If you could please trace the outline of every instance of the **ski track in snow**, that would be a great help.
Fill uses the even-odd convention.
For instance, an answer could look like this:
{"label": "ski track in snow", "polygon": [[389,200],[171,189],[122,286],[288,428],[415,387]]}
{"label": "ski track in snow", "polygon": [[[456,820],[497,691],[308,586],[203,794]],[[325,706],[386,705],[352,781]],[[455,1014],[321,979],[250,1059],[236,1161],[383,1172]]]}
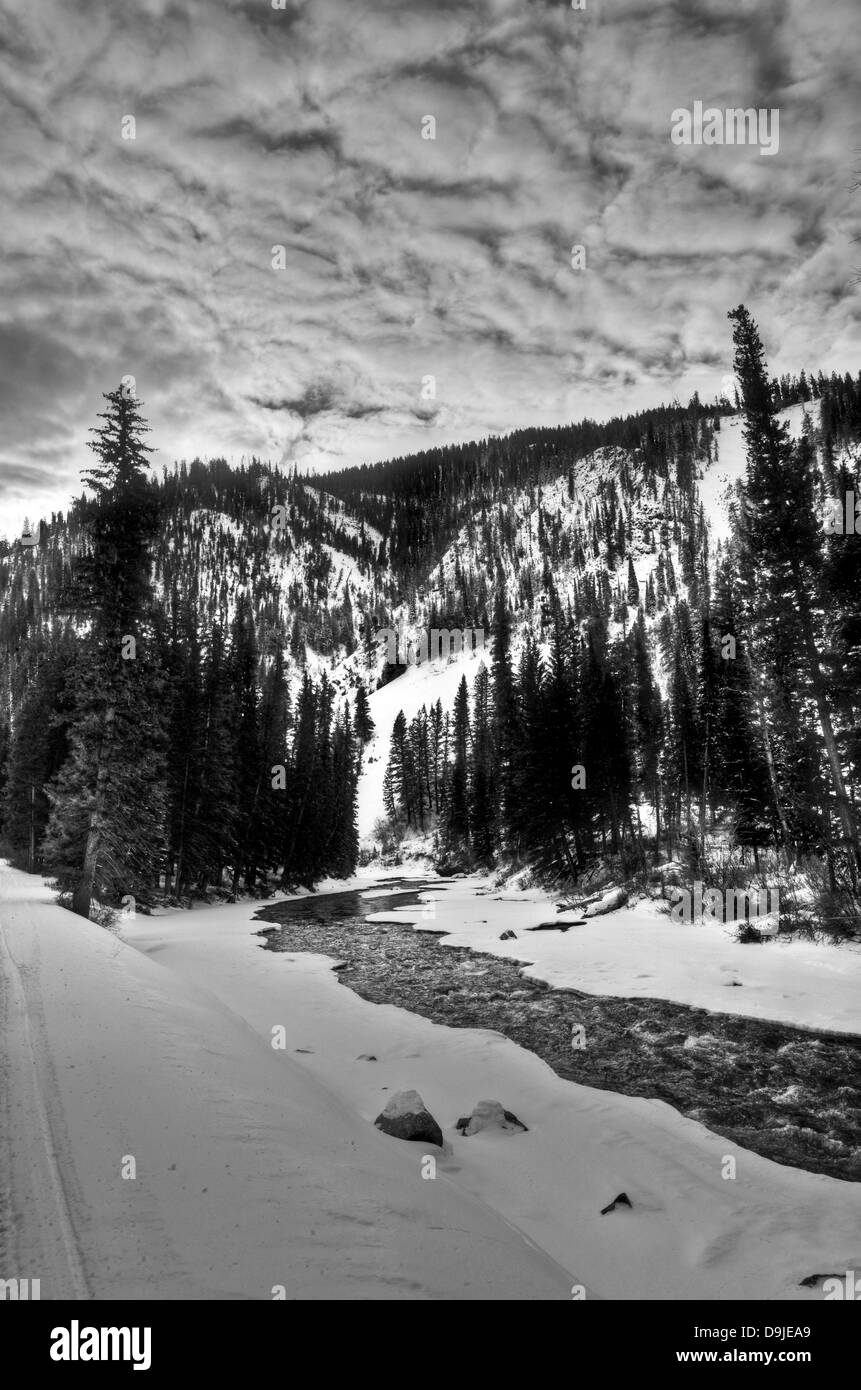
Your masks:
{"label": "ski track in snow", "polygon": [[[38,994],[38,979],[28,992],[0,925],[0,957],[5,988],[0,1018],[3,1038],[10,1042],[3,1052],[4,1077],[5,1127],[11,1141],[6,1151],[4,1205],[0,1227],[0,1259],[7,1276],[22,1279],[40,1278],[48,1285],[67,1290],[70,1298],[81,1299],[88,1297],[88,1283],[63,1178],[69,1141],[61,1135],[62,1111],[54,1068],[45,1046],[44,1014]],[[34,1217],[34,1226],[27,1228],[35,1244],[16,1243],[16,1204]]]}
{"label": "ski track in snow", "polygon": [[[0,972],[3,978],[2,1054],[7,1085],[0,1121],[0,1171],[7,1175],[7,1220],[0,1248],[0,1278],[40,1279],[42,1299],[264,1299],[282,1284],[288,1299],[565,1299],[574,1277],[482,1199],[458,1188],[443,1171],[434,1182],[421,1179],[421,1147],[392,1141],[270,1041],[285,1006],[263,992],[250,1018],[198,982],[210,973],[199,955],[190,979],[150,958],[116,936],[57,907],[43,882],[0,865]],[[244,907],[243,941],[256,952],[250,912]],[[130,1155],[137,1163],[136,1178],[124,1180],[120,1170]]]}

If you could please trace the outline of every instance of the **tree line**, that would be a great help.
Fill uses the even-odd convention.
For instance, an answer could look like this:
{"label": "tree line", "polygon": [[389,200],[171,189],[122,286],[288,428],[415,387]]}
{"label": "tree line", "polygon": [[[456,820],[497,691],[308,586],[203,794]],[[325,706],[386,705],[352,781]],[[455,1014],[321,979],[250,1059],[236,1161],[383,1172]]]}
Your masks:
{"label": "tree line", "polygon": [[[514,854],[558,879],[576,880],[598,853],[620,854],[634,864],[657,850],[705,856],[707,835],[719,826],[754,853],[771,846],[789,863],[812,853],[824,859],[832,887],[859,901],[858,783],[861,770],[861,535],[830,533],[824,524],[831,501],[852,494],[861,502],[858,438],[861,431],[861,382],[836,377],[832,394],[824,383],[819,429],[808,418],[797,442],[777,416],[786,396],[768,378],[760,332],[743,305],[732,312],[735,367],[747,455],[747,473],[732,505],[730,535],[709,564],[707,525],[698,501],[691,451],[677,450],[675,519],[648,510],[646,543],[659,549],[658,564],[643,586],[632,564],[633,514],[650,495],[641,478],[627,515],[612,502],[631,482],[598,492],[590,527],[574,539],[580,580],[563,603],[553,576],[571,541],[539,510],[542,570],[539,629],[528,631],[515,662],[510,633],[517,604],[499,585],[494,608],[492,666],[477,674],[471,696],[464,678],[452,710],[422,710],[409,725],[398,715],[386,775],[387,812],[409,828],[435,824],[439,861],[490,863]],[[518,599],[532,606],[536,598],[529,570],[520,572]],[[678,583],[665,540],[674,527],[682,561]],[[628,578],[614,588],[606,576],[621,565]],[[583,574],[590,553],[607,565]],[[815,394],[803,380],[801,400]]]}
{"label": "tree line", "polygon": [[90,443],[96,460],[83,477],[89,493],[75,511],[82,544],[73,566],[60,568],[61,588],[50,624],[34,622],[16,648],[19,687],[3,747],[2,828],[14,861],[54,876],[80,914],[88,915],[93,898],[109,903],[163,892],[177,900],[215,885],[252,889],[274,872],[285,886],[353,872],[357,859],[356,790],[361,752],[348,706],[339,709],[325,673],[315,682],[306,672],[292,697],[286,673],[284,643],[269,630],[263,647],[257,634],[266,629],[255,614],[247,588],[239,587],[230,623],[206,622],[196,607],[194,586],[168,582],[165,602],[155,595],[152,558],[161,518],[160,497],[148,475],[147,429],[138,402],[121,388],[106,395],[107,407]]}

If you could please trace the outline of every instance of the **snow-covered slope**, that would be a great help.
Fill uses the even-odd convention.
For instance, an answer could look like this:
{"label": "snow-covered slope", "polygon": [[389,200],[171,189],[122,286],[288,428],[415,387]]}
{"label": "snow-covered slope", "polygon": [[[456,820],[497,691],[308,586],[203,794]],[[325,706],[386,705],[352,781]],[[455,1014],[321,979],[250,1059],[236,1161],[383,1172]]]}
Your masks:
{"label": "snow-covered slope", "polygon": [[[41,1298],[272,1300],[279,1285],[287,1299],[562,1299],[568,1295],[571,1277],[444,1171],[432,1182],[421,1177],[422,1146],[401,1143],[378,1132],[366,1104],[300,1065],[294,1047],[307,1044],[306,1028],[329,1028],[337,1011],[337,985],[318,998],[312,958],[309,975],[287,975],[276,958],[262,956],[247,907],[228,914],[201,910],[179,920],[129,924],[128,938],[146,944],[149,955],[56,906],[45,883],[4,866],[0,867],[0,1030],[5,1103],[0,1113],[0,1167],[10,1204],[0,1215],[0,1268],[5,1276],[41,1278]],[[343,1078],[360,1048],[337,1032],[327,1047]],[[288,1032],[287,1050],[273,1050],[271,1030],[282,1023]],[[177,943],[194,939],[193,962]],[[191,972],[173,967],[184,958]]]}
{"label": "snow-covered slope", "polygon": [[[736,485],[744,479],[746,468],[746,459],[742,415],[736,415],[723,418],[720,431],[716,435],[716,458],[704,471],[699,483],[699,495],[705,511],[712,545],[726,540],[729,533],[729,513],[728,504]],[[814,425],[819,422],[819,401],[792,405],[781,411],[778,418],[789,425],[791,435],[796,439],[801,436],[805,413],[809,415]]]}
{"label": "snow-covered slope", "polygon": [[[578,543],[585,548],[585,562],[579,565],[572,557],[554,568],[553,580],[563,605],[573,600],[575,588],[585,577],[597,578],[605,568],[604,556],[594,556],[587,542],[601,487],[615,490],[617,504],[631,530],[634,569],[642,597],[649,577],[654,580],[658,560],[657,535],[662,523],[673,529],[679,492],[672,480],[657,480],[647,485],[638,457],[618,448],[604,448],[573,465],[574,498],[570,494],[567,470],[538,490],[523,490],[509,499],[505,510],[514,527],[518,570],[505,560],[504,583],[513,612],[512,651],[516,662],[528,631],[537,638],[545,655],[550,651],[541,626],[542,560],[538,529],[550,519],[556,522],[574,549]],[[366,756],[360,785],[359,828],[362,839],[370,837],[375,820],[383,813],[382,788],[393,723],[401,708],[409,721],[424,704],[430,709],[439,698],[449,710],[462,675],[466,674],[470,693],[479,659],[467,657],[408,668],[405,675],[371,695],[370,706],[377,730]],[[746,462],[741,415],[725,416],[713,437],[712,460],[699,465],[697,486],[708,529],[711,556],[729,533],[729,507],[736,484],[744,478]],[[472,578],[485,574],[496,558],[487,554],[476,524],[464,526],[416,594],[412,619],[405,604],[392,610],[391,627],[403,622],[406,636],[411,639],[430,626],[429,615],[433,603],[444,609],[444,592],[452,587],[456,568]],[[337,665],[333,678],[344,692],[369,674],[361,651]],[[800,436],[806,412],[817,424],[819,402],[791,406],[779,413],[793,436]],[[622,561],[609,576],[612,588],[626,588],[628,561]],[[678,593],[686,594],[678,545],[671,547]],[[371,688],[383,667],[383,643],[377,640]],[[666,694],[665,674],[655,652],[655,675],[662,693]],[[624,622],[629,629],[636,618],[637,606],[628,605]],[[610,622],[612,637],[621,631],[621,622]],[[526,577],[533,601],[528,602],[523,594]],[[483,659],[490,666],[489,632]],[[654,629],[655,619],[648,617],[647,630]]]}
{"label": "snow-covered slope", "polygon": [[407,667],[402,675],[372,694],[369,701],[371,716],[375,723],[374,737],[365,752],[359,784],[358,803],[358,820],[360,839],[372,840],[374,823],[383,813],[383,784],[393,725],[399,711],[403,711],[409,722],[424,704],[428,709],[440,699],[445,710],[452,705],[461,680],[465,675],[470,692],[477,672],[482,662],[489,663],[489,652],[462,653],[448,661],[440,660]]}

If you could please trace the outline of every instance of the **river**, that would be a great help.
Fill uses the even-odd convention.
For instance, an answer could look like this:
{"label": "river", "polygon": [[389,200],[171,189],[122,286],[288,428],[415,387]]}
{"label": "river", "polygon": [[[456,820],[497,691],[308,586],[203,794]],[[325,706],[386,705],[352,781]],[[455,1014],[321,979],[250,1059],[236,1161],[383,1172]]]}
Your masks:
{"label": "river", "polygon": [[[395,1005],[449,1027],[493,1029],[545,1060],[560,1077],[600,1089],[661,1100],[739,1145],[778,1162],[848,1180],[861,1181],[861,1038],[817,1033],[771,1022],[716,1013],[662,1000],[595,996],[524,977],[518,962],[440,943],[441,934],[400,923],[368,921],[368,916],[384,909],[419,905],[418,892],[440,886],[440,880],[387,880],[374,896],[371,886],[274,904],[257,911],[266,950],[321,953],[335,958],[340,981],[366,1000]],[[572,1030],[579,1024],[585,1031],[586,1047],[572,1048]]]}

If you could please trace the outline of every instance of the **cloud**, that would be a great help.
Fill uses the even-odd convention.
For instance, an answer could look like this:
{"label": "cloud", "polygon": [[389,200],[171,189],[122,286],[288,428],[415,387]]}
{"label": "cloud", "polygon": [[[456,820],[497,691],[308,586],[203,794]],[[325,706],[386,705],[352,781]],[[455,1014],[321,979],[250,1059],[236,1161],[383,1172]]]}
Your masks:
{"label": "cloud", "polygon": [[[89,0],[12,1],[0,17],[0,110],[4,131],[0,350],[4,431],[0,454],[5,514],[61,507],[75,490],[100,396],[128,372],[136,376],[162,462],[198,454],[300,459],[315,467],[339,466],[578,414],[601,418],[677,396],[716,393],[731,352],[725,310],[744,298],[760,321],[774,371],[807,367],[858,371],[856,249],[861,198],[850,190],[859,135],[851,32],[855,0],[833,0],[826,10],[793,0],[676,0],[659,6],[634,0],[574,12],[561,1],[289,0],[282,11],[263,0],[156,0],[117,9]],[[780,108],[780,152],[767,160],[750,148],[672,146],[670,112],[698,100],[717,106],[766,105]],[[573,245],[586,248],[586,270],[571,268]],[[435,376],[436,399],[423,399],[422,381]],[[421,138],[427,115],[436,121],[436,140]],[[126,116],[135,117],[135,140],[122,139]],[[284,270],[272,268],[275,246],[284,246]]]}

